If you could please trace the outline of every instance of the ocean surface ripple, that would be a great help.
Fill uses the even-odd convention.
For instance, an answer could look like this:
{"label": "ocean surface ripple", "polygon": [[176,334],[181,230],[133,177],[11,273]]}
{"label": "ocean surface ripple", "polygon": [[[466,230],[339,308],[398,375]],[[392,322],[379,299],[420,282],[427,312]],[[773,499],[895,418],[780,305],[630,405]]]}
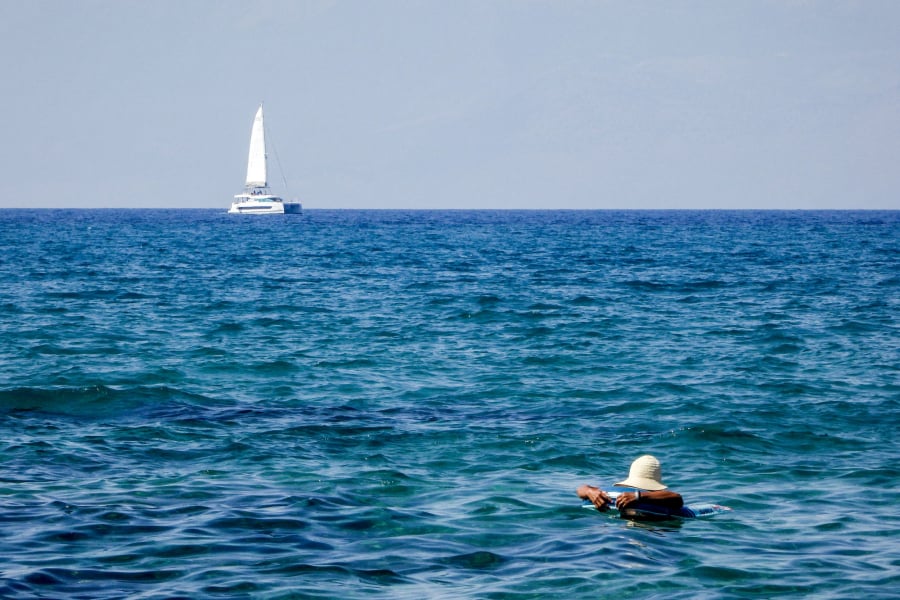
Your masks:
{"label": "ocean surface ripple", "polygon": [[[615,211],[306,211],[303,215],[243,217],[206,210],[4,210],[0,212],[0,458],[0,598],[371,598],[509,598],[623,596],[646,598],[891,597],[900,587],[900,521],[896,499],[900,452],[900,212]],[[573,491],[581,482],[609,486],[644,452],[661,458],[665,481],[692,502],[718,502],[735,510],[712,519],[642,525],[582,508]]]}

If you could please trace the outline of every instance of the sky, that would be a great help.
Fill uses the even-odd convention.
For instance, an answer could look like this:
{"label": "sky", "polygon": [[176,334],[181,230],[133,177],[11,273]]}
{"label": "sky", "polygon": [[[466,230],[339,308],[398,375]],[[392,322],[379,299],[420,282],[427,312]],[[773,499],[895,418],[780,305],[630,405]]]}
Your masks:
{"label": "sky", "polygon": [[226,208],[243,187],[252,116],[263,101],[269,138],[270,178],[275,192],[303,201],[304,208],[450,209],[900,209],[900,3],[893,0],[626,0],[0,0],[0,107],[5,135],[0,148],[0,172],[6,184],[0,207]]}

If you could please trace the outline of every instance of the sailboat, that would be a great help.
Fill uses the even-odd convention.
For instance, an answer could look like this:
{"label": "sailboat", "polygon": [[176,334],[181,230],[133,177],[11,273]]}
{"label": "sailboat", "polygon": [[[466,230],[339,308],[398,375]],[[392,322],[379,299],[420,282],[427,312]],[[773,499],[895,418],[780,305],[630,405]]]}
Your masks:
{"label": "sailboat", "polygon": [[301,204],[296,201],[286,201],[269,191],[267,176],[267,159],[263,110],[261,103],[255,116],[251,131],[247,173],[244,191],[234,196],[234,200],[228,212],[234,214],[274,214],[301,213]]}

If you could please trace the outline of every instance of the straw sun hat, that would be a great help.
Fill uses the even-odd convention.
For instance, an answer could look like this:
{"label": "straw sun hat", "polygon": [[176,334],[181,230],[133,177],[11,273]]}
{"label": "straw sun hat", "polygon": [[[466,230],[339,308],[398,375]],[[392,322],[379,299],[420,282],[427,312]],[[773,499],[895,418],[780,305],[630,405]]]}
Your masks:
{"label": "straw sun hat", "polygon": [[635,460],[631,465],[628,478],[621,482],[613,484],[616,486],[630,487],[642,490],[653,491],[663,490],[668,487],[661,482],[661,469],[660,462],[654,457],[650,455],[644,455]]}

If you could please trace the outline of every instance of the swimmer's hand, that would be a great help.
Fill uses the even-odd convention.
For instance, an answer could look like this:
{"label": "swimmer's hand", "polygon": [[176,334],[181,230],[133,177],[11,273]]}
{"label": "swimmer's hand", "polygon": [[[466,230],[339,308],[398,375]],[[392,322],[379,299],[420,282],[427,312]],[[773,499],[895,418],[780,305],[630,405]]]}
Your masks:
{"label": "swimmer's hand", "polygon": [[627,508],[638,500],[638,499],[635,493],[620,493],[616,499],[616,507],[621,511]]}
{"label": "swimmer's hand", "polygon": [[589,500],[598,510],[603,511],[608,510],[611,499],[604,491],[596,487],[587,485],[582,485],[575,491],[580,498]]}

